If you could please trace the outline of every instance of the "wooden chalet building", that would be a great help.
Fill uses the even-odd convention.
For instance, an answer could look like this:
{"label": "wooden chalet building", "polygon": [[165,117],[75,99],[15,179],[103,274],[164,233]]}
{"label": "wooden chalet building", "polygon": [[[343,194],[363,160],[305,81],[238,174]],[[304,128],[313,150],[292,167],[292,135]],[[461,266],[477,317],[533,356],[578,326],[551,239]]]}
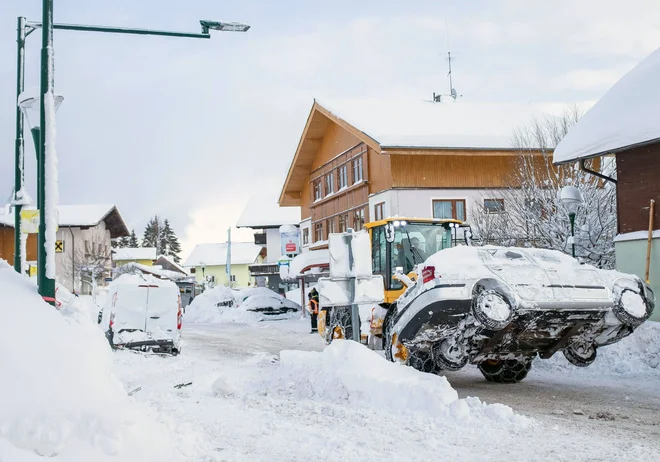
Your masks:
{"label": "wooden chalet building", "polygon": [[280,195],[279,206],[300,206],[301,238],[303,249],[324,248],[329,233],[362,228],[363,223],[391,216],[453,218],[469,221],[471,208],[480,203],[496,212],[506,207],[501,194],[502,189],[511,186],[512,174],[517,167],[517,152],[509,143],[516,128],[527,124],[541,113],[528,105],[453,102],[441,104],[380,101],[340,101],[329,105],[314,101]]}

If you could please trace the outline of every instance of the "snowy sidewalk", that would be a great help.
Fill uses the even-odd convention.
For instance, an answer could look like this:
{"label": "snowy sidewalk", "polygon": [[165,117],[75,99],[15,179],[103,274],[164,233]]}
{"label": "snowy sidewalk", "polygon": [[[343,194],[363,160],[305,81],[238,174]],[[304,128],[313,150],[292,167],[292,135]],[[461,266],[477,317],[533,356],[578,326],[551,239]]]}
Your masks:
{"label": "snowy sidewalk", "polygon": [[[539,375],[530,374],[530,384],[502,386],[487,384],[470,370],[450,376],[461,396],[476,395],[508,404],[534,418],[532,422],[512,414],[504,406],[492,408],[468,399],[444,413],[441,402],[425,409],[419,404],[430,398],[419,395],[437,389],[448,400],[454,392],[440,377],[421,378],[410,371],[389,370],[390,365],[369,350],[363,352],[332,350],[338,361],[329,369],[317,368],[314,353],[286,353],[280,363],[278,352],[282,350],[320,351],[325,347],[319,336],[308,334],[308,322],[295,320],[242,325],[230,324],[216,325],[188,324],[185,328],[182,355],[172,358],[119,352],[114,355],[116,372],[128,391],[138,389],[131,398],[148,406],[154,417],[171,429],[175,444],[186,461],[310,460],[329,456],[336,460],[382,460],[387,457],[403,457],[407,460],[430,460],[450,456],[452,460],[484,460],[509,457],[519,460],[651,460],[660,450],[656,437],[657,426],[647,425],[648,432],[618,431],[617,421],[591,425],[548,414],[546,407],[535,413],[534,403],[545,395],[563,392],[562,385],[546,386],[543,370]],[[617,391],[604,392],[594,385],[592,395],[610,399]],[[657,411],[660,406],[657,401],[646,403]],[[378,377],[392,373],[380,383]],[[191,383],[180,388],[174,386]]]}

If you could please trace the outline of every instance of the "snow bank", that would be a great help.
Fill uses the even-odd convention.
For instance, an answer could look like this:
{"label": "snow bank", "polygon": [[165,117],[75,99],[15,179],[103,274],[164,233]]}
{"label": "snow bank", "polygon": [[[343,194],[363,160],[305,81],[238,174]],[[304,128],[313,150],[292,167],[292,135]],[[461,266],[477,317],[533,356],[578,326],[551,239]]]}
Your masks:
{"label": "snow bank", "polygon": [[532,374],[536,371],[597,375],[622,376],[655,375],[660,377],[660,322],[647,321],[626,338],[615,344],[599,348],[597,357],[594,363],[586,368],[578,368],[570,364],[560,352],[548,360],[536,359],[532,370]]}
{"label": "snow bank", "polygon": [[336,340],[322,352],[292,351],[282,351],[280,355],[281,365],[266,384],[259,384],[259,388],[298,399],[310,399],[360,408],[366,407],[385,411],[393,414],[424,414],[444,419],[453,423],[466,423],[484,419],[524,427],[531,423],[530,419],[513,413],[512,409],[501,404],[487,405],[476,398],[459,399],[457,393],[444,377],[422,373],[410,367],[391,363],[372,350],[352,341]]}
{"label": "snow bank", "polygon": [[69,317],[42,301],[33,283],[17,274],[6,262],[0,260],[0,368],[4,377],[0,384],[0,460],[16,462],[37,460],[36,455],[51,457],[55,461],[110,460],[108,456],[117,456],[124,460],[166,460],[176,459],[168,442],[168,435],[158,426],[149,420],[132,405],[121,384],[112,374],[111,351],[105,338],[88,317],[76,315],[75,308],[67,308]]}

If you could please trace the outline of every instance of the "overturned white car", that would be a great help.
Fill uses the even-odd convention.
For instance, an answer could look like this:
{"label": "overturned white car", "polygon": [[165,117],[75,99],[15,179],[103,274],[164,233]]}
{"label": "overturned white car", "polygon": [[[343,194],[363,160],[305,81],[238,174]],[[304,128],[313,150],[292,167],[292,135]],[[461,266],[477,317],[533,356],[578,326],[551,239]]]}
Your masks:
{"label": "overturned white car", "polygon": [[469,363],[476,364],[488,381],[507,383],[518,382],[526,376],[535,357],[548,358],[560,350],[575,366],[587,366],[594,361],[599,347],[614,343],[631,334],[635,328],[649,318],[654,307],[654,293],[638,276],[600,269],[579,263],[574,259],[558,251],[534,249],[462,246],[439,251],[416,268],[419,277],[389,309],[383,322],[383,345],[388,359],[403,362],[425,372],[455,371]]}

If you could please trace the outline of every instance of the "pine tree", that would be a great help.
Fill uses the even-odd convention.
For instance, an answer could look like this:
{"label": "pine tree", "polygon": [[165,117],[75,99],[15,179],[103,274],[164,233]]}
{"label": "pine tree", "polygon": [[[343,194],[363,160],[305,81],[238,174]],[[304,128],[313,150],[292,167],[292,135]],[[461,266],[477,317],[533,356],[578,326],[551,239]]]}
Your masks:
{"label": "pine tree", "polygon": [[157,255],[161,254],[160,250],[161,242],[162,225],[161,224],[158,216],[156,215],[151,219],[149,221],[145,229],[142,242],[142,247],[153,247],[157,249]]}
{"label": "pine tree", "polygon": [[167,244],[167,248],[164,252],[165,255],[173,257],[174,261],[179,264],[180,260],[179,254],[181,251],[181,246],[176,235],[174,231],[171,227],[168,220],[164,219],[163,235]]}
{"label": "pine tree", "polygon": [[120,237],[122,238],[112,240],[112,247],[115,248],[123,248],[128,247],[128,243],[129,241],[128,237]]}
{"label": "pine tree", "polygon": [[126,244],[122,247],[126,247],[135,248],[140,247],[140,243],[138,238],[137,237],[134,229],[133,229],[129,238],[127,238]]}

